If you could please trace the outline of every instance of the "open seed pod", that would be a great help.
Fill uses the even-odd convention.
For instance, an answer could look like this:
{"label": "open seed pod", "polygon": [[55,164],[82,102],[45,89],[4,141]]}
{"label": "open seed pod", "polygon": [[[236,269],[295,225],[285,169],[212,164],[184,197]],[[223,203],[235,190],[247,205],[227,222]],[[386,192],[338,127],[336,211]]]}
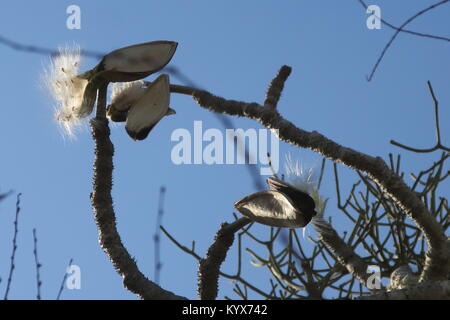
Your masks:
{"label": "open seed pod", "polygon": [[154,41],[125,47],[115,50],[104,56],[100,63],[92,70],[95,74],[99,74],[104,79],[109,82],[127,82],[142,79],[162,69],[172,58],[176,50],[178,43],[171,41]]}
{"label": "open seed pod", "polygon": [[169,76],[165,74],[161,74],[155,81],[151,83],[142,96],[136,103],[132,105],[128,112],[126,122],[126,131],[133,140],[144,140],[157,123],[166,115],[174,114],[176,112],[173,109],[169,108],[170,98]]}
{"label": "open seed pod", "polygon": [[306,226],[316,214],[315,210],[315,202],[308,194],[281,180],[272,177],[267,179],[270,190],[257,192],[247,196],[235,203],[235,208],[242,214],[252,220],[263,224],[275,227],[297,228]]}
{"label": "open seed pod", "polygon": [[107,115],[112,121],[117,122],[125,122],[128,112],[132,105],[136,103],[143,95],[145,93],[146,89],[142,80],[128,82],[117,84],[119,83],[114,83],[112,86],[111,102],[107,109]]}

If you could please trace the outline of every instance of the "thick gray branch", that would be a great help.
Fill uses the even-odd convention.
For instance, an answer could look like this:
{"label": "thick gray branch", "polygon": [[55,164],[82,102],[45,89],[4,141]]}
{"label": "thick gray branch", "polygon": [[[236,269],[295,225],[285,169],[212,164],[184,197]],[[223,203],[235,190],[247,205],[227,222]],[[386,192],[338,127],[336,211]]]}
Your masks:
{"label": "thick gray branch", "polygon": [[224,222],[221,226],[215,237],[214,243],[208,249],[205,259],[201,259],[199,263],[198,277],[198,295],[201,300],[212,300],[216,299],[218,292],[218,281],[221,265],[225,259],[228,251],[234,242],[235,232],[252,221],[244,217],[230,224]]}
{"label": "thick gray branch", "polygon": [[264,106],[275,108],[276,107],[281,96],[282,91],[284,88],[284,84],[291,72],[292,68],[288,66],[282,66],[279,71],[276,77],[270,83],[266,94],[266,98],[264,104]]}
{"label": "thick gray branch", "polygon": [[315,229],[319,235],[319,239],[333,254],[339,263],[346,268],[348,272],[365,286],[367,285],[367,281],[370,275],[371,274],[367,272],[368,264],[364,262],[362,258],[354,252],[352,248],[344,242],[331,225],[327,222],[321,219],[314,219],[313,224]]}
{"label": "thick gray branch", "polygon": [[[113,159],[114,147],[109,137],[110,131],[107,118],[98,111],[97,117],[91,120],[90,124],[95,145],[94,175],[93,180],[93,191],[91,194],[91,200],[94,213],[94,217],[99,231],[99,241],[101,246],[113,264],[116,270],[123,278],[124,286],[129,290],[144,299],[185,299],[161,288],[157,285],[149,280],[141,273],[136,264],[122,243],[121,239],[116,227],[116,221],[111,193],[112,185]],[[106,100],[106,87],[100,90],[98,108],[104,108]]]}

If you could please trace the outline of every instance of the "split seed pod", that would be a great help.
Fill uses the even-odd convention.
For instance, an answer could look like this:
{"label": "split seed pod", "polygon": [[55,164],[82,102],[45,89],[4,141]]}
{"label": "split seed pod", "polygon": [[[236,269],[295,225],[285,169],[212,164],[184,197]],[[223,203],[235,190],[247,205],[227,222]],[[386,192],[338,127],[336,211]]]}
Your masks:
{"label": "split seed pod", "polygon": [[133,140],[141,140],[145,139],[158,122],[166,115],[170,115],[175,113],[174,109],[169,108],[170,98],[170,93],[169,76],[165,74],[162,74],[153,82],[149,86],[141,98],[132,106],[128,112],[126,122],[126,131]]}
{"label": "split seed pod", "polygon": [[242,214],[252,220],[269,226],[278,227],[294,228],[305,227],[317,213],[315,210],[315,203],[311,196],[292,185],[273,177],[266,179],[270,190],[257,192],[247,196],[235,203],[235,208]]}
{"label": "split seed pod", "polygon": [[142,79],[160,70],[170,62],[176,50],[178,43],[171,41],[154,41],[125,47],[115,50],[104,56],[98,65],[94,68],[78,76],[89,81],[84,92],[83,102],[77,116],[81,118],[85,117],[92,113],[96,98],[98,89],[103,85],[109,82],[127,82]]}
{"label": "split seed pod", "polygon": [[127,115],[128,111],[131,107],[134,104],[142,97],[146,90],[144,83],[141,79],[137,81],[127,82],[119,84],[115,82],[112,87],[111,104],[107,108],[107,115],[112,121],[117,122],[125,122]]}
{"label": "split seed pod", "polygon": [[89,72],[99,75],[108,82],[127,82],[142,79],[160,70],[170,62],[176,50],[178,43],[171,41],[154,41],[125,47],[115,50],[104,56],[98,65],[94,69]]}

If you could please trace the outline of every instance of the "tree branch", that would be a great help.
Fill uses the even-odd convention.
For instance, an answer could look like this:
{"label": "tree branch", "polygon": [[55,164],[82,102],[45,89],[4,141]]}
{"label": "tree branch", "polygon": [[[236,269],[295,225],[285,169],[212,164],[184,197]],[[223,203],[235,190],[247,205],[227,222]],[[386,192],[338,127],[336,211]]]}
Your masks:
{"label": "tree branch", "polygon": [[198,273],[199,277],[198,282],[198,295],[201,300],[212,300],[216,299],[218,292],[218,281],[221,265],[225,259],[228,251],[234,241],[234,233],[252,221],[244,217],[243,217],[230,224],[224,222],[221,226],[215,237],[214,243],[209,248],[206,255],[206,258],[200,260]]}
{"label": "tree branch", "polygon": [[351,275],[359,280],[362,285],[367,286],[367,281],[370,275],[367,271],[368,264],[364,262],[360,256],[356,254],[350,246],[345,243],[330,224],[322,219],[320,220],[316,219],[313,223],[315,229],[319,235],[319,239],[333,254],[338,262],[347,269],[347,270]]}
{"label": "tree branch", "polygon": [[271,82],[269,86],[266,94],[266,98],[264,104],[264,106],[276,108],[282,92],[285,82],[289,76],[292,70],[292,68],[288,66],[284,65],[280,69],[277,75]]}
{"label": "tree branch", "polygon": [[105,116],[106,96],[106,85],[99,90],[99,96],[97,106],[97,117],[91,120],[90,124],[95,145],[94,175],[93,180],[93,191],[91,195],[91,200],[94,213],[94,217],[99,231],[99,241],[101,246],[113,264],[116,270],[123,278],[124,286],[129,290],[144,299],[185,299],[161,288],[157,285],[149,280],[141,273],[136,264],[122,243],[121,239],[116,227],[116,221],[111,193],[112,185],[113,157],[114,147],[109,137],[110,131],[107,120]]}

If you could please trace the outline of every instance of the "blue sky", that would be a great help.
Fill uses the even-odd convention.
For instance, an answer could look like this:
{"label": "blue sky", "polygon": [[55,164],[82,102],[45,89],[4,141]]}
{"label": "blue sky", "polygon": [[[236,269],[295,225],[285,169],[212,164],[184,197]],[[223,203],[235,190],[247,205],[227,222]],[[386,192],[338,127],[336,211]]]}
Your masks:
{"label": "blue sky", "polygon": [[[389,152],[399,153],[399,149],[389,144],[391,139],[419,147],[434,146],[433,106],[425,81],[430,80],[441,103],[442,136],[449,145],[450,89],[450,44],[446,42],[400,34],[382,62],[372,82],[365,79],[394,30],[384,27],[380,30],[367,30],[365,11],[356,0],[340,1],[178,1],[16,1],[3,4],[0,13],[0,35],[23,43],[52,48],[76,42],[84,49],[105,52],[131,44],[163,39],[177,41],[179,45],[170,65],[175,66],[201,87],[230,99],[262,102],[267,85],[283,64],[293,67],[278,108],[287,119],[305,130],[315,130],[348,147],[386,158]],[[53,102],[42,86],[42,72],[49,62],[48,57],[13,50],[0,45],[0,56],[3,62],[0,83],[2,93],[0,191],[12,190],[23,193],[16,265],[10,299],[34,299],[36,295],[32,229],[37,227],[44,298],[55,298],[66,266],[70,258],[82,269],[82,290],[64,290],[63,299],[135,299],[134,295],[123,289],[121,281],[99,246],[89,198],[92,176],[93,144],[88,129],[81,131],[74,141],[64,139],[53,119]],[[171,132],[180,127],[193,131],[194,120],[202,120],[204,128],[223,128],[214,115],[196,105],[190,97],[172,94],[171,105],[178,113],[163,120],[144,142],[132,142],[120,124],[112,128],[112,139],[116,148],[113,194],[119,229],[125,244],[143,272],[153,278],[153,240],[159,187],[164,184],[167,189],[163,225],[180,241],[188,245],[195,239],[198,252],[203,256],[221,222],[232,221],[233,203],[255,190],[244,165],[174,165],[170,157],[174,142],[170,141]],[[196,296],[196,262],[163,237],[161,285],[166,289],[191,298]],[[0,293],[4,290],[9,267],[15,200],[11,197],[0,203]],[[450,37],[450,3],[420,17],[409,26],[414,30]],[[434,1],[377,1],[369,2],[381,6],[383,18],[397,25]],[[320,157],[316,154],[280,143],[280,161],[288,153],[308,166],[320,166]],[[404,168],[408,171],[425,167],[439,155],[418,155],[402,151]],[[334,179],[331,171],[326,172],[322,193],[331,200],[326,215],[338,215],[334,193]],[[81,7],[81,30],[66,29],[66,8],[73,3]],[[264,284],[268,273],[250,266],[248,256],[244,255],[244,269],[249,278]],[[237,128],[263,128],[254,121],[233,118]],[[219,297],[233,296],[230,282],[222,279]],[[231,273],[235,270],[235,248],[224,265],[224,271]],[[346,186],[357,178],[348,169],[341,169]],[[82,71],[95,66],[98,61],[88,58],[83,61]],[[172,77],[173,83],[182,83]]]}

